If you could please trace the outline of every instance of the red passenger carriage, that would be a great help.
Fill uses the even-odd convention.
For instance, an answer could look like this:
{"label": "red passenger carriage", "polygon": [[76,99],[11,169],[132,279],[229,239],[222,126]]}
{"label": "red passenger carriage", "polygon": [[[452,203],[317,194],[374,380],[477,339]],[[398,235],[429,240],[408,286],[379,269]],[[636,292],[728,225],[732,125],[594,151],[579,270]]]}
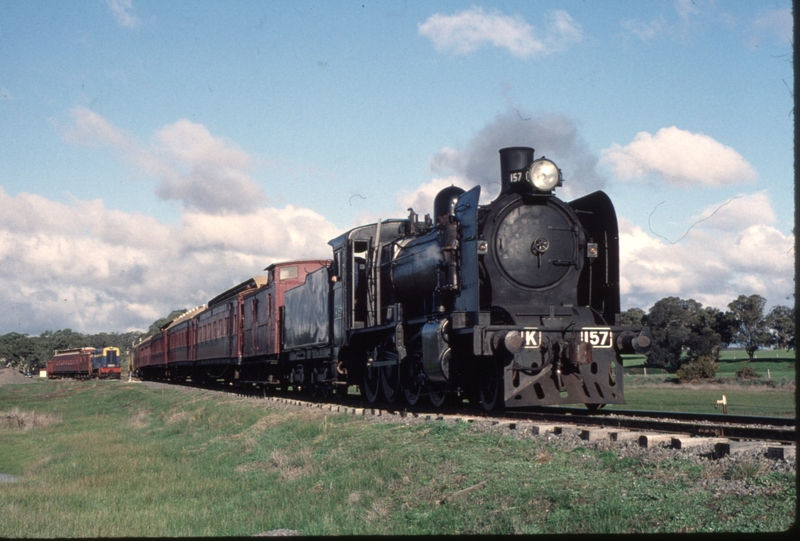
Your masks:
{"label": "red passenger carriage", "polygon": [[176,318],[154,335],[135,345],[132,366],[134,373],[146,378],[176,381],[210,382],[222,380],[226,383],[253,382],[277,384],[280,378],[277,361],[281,350],[281,321],[285,291],[304,283],[307,274],[327,264],[325,260],[303,260],[273,264],[266,269],[267,275],[252,278],[211,299],[207,306],[201,306]]}

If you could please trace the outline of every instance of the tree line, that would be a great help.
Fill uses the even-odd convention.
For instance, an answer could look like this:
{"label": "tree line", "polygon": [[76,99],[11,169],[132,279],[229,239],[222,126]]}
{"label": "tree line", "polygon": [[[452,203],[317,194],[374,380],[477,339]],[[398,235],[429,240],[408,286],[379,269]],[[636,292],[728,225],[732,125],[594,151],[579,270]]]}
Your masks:
{"label": "tree line", "polygon": [[130,346],[142,337],[151,335],[187,310],[177,310],[164,317],[155,321],[145,333],[134,331],[123,333],[110,333],[84,334],[67,329],[55,331],[48,330],[37,336],[30,336],[26,334],[14,332],[0,335],[0,367],[11,366],[26,372],[32,373],[44,368],[46,364],[53,356],[55,351],[84,347],[102,348],[107,347],[116,347],[120,349],[122,365],[127,365]]}
{"label": "tree line", "polygon": [[127,350],[131,345],[141,334],[140,332],[84,334],[76,332],[69,329],[55,331],[46,331],[38,336],[30,336],[26,334],[15,332],[0,335],[0,367],[7,366],[13,366],[25,372],[33,373],[45,367],[47,362],[53,357],[55,350],[60,350],[87,347],[103,348],[108,347],[119,347],[123,363],[127,357]]}
{"label": "tree line", "polygon": [[692,299],[685,300],[677,297],[669,297],[659,300],[646,314],[642,309],[632,308],[620,315],[622,324],[647,325],[654,341],[646,364],[677,371],[685,363],[705,359],[712,361],[719,360],[719,350],[735,344],[744,349],[751,361],[759,348],[791,349],[795,347],[795,309],[780,305],[775,306],[765,313],[766,299],[758,295],[741,295],[728,304],[725,312],[713,307],[706,307]]}

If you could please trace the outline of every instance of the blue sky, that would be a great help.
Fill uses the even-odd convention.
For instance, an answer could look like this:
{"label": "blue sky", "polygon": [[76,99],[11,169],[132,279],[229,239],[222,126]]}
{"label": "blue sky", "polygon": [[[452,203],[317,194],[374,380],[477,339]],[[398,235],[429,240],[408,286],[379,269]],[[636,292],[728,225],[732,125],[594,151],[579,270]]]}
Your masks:
{"label": "blue sky", "polygon": [[442,186],[481,184],[488,202],[499,178],[498,148],[513,145],[532,146],[562,167],[565,181],[558,194],[568,200],[602,188],[612,197],[621,223],[623,308],[648,306],[668,295],[690,298],[722,309],[739,294],[762,294],[770,305],[792,303],[794,258],[792,14],[789,1],[537,2],[152,2],[132,0],[86,0],[79,2],[37,1],[0,3],[0,307],[0,332],[37,332],[66,327],[85,332],[143,329],[172,309],[196,306],[280,259],[327,256],[327,240],[350,227],[382,218],[403,216],[410,205],[423,215]]}

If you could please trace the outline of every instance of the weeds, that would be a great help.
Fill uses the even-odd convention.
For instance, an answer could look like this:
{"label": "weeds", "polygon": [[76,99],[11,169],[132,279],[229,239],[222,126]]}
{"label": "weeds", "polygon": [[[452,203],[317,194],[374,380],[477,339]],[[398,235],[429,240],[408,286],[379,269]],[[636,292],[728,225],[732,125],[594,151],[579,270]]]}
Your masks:
{"label": "weeds", "polygon": [[730,480],[743,480],[755,478],[761,475],[763,471],[763,469],[761,465],[755,462],[746,461],[748,462],[742,462],[732,465],[725,473],[724,478]]}
{"label": "weeds", "polygon": [[21,411],[16,407],[8,412],[0,412],[0,430],[4,429],[17,430],[28,430],[47,426],[62,421],[58,415],[51,413],[38,413],[34,411]]}

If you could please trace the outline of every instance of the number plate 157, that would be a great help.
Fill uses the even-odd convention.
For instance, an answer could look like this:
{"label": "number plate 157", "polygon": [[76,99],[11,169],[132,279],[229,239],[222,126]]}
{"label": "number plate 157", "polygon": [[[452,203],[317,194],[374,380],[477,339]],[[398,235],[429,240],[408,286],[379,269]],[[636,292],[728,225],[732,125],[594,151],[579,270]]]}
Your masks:
{"label": "number plate 157", "polygon": [[612,338],[612,333],[610,328],[584,328],[581,332],[581,340],[597,348],[611,348],[613,343]]}

